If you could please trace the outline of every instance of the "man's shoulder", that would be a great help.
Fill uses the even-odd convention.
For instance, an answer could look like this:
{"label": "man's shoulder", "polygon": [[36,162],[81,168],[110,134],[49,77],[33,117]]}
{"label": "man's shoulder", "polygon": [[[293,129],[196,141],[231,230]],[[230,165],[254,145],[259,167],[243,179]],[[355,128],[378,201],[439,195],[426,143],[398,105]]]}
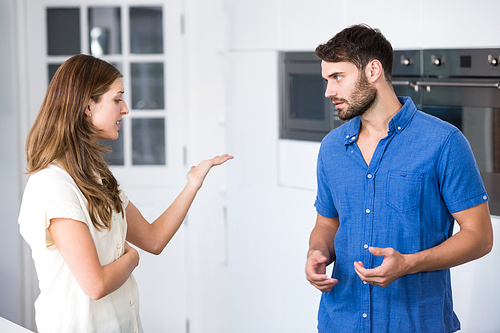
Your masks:
{"label": "man's shoulder", "polygon": [[424,130],[440,131],[446,133],[450,133],[459,130],[458,128],[449,122],[441,119],[438,117],[423,111],[417,110],[413,118],[412,125],[423,126]]}
{"label": "man's shoulder", "polygon": [[447,121],[441,119],[436,116],[427,113],[422,111],[417,111],[414,116],[410,124],[410,132],[414,136],[420,137],[425,136],[430,140],[435,143],[439,143],[443,144],[448,141],[450,137],[459,137],[463,136],[459,128]]}

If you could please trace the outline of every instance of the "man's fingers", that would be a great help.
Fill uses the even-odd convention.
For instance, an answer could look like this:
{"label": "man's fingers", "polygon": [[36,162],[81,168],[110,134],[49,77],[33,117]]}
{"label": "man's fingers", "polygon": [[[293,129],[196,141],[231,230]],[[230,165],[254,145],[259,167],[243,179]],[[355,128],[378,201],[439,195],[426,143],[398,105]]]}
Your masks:
{"label": "man's fingers", "polygon": [[314,281],[310,281],[311,284],[319,290],[323,292],[327,292],[331,290],[338,282],[338,280],[336,279],[324,279],[326,280]]}

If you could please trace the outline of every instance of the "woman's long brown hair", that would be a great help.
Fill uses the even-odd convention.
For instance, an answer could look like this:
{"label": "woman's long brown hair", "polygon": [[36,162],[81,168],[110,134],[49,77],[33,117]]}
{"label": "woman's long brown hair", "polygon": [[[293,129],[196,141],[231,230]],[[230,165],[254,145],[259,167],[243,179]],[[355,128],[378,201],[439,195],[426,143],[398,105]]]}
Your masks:
{"label": "woman's long brown hair", "polygon": [[124,214],[122,203],[119,196],[118,184],[103,158],[103,154],[107,152],[107,147],[98,144],[96,137],[98,131],[86,118],[85,111],[91,99],[97,103],[115,80],[121,77],[121,73],[112,65],[104,61],[88,55],[81,54],[72,57],[62,64],[55,74],[49,86],[38,115],[28,135],[26,143],[27,165],[27,174],[32,174],[45,168],[52,162],[57,162],[73,179],[87,200],[92,223],[96,229],[110,229],[112,213],[114,211]]}

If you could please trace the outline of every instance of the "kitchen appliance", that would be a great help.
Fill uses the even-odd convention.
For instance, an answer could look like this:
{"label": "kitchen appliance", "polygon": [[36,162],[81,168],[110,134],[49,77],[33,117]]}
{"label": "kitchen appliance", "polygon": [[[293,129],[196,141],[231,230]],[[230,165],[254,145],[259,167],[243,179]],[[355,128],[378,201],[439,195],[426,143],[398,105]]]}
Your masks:
{"label": "kitchen appliance", "polygon": [[290,139],[316,141],[321,141],[324,136],[332,129],[343,123],[337,116],[337,112],[330,100],[324,97],[326,85],[321,75],[321,60],[314,56],[314,52],[280,52],[279,57],[280,97],[281,114],[280,137],[286,139]]}
{"label": "kitchen appliance", "polygon": [[500,58],[500,49],[490,48],[486,49],[440,49],[416,50],[401,50],[395,51],[393,74],[393,87],[398,96],[411,96],[418,109],[438,117],[453,124],[458,127],[469,141],[490,198],[490,212],[494,215],[500,215]]}
{"label": "kitchen appliance", "polygon": [[[427,49],[395,50],[394,61],[392,84],[397,95],[411,97],[418,109],[438,117],[453,124],[460,129],[469,141],[490,198],[490,210],[493,215],[500,215],[500,48],[489,48],[485,49]],[[310,52],[281,52],[279,58],[281,124],[280,125],[280,138],[285,139],[320,141],[330,131],[343,123],[329,99],[324,97],[326,85],[321,76],[321,61]]]}

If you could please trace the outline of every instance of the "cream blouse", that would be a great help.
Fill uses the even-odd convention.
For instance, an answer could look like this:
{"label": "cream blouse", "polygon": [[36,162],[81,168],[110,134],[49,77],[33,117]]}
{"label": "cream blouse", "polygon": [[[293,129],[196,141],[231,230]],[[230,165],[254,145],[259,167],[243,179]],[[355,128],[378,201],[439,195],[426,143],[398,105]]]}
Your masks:
{"label": "cream blouse", "polygon": [[[74,332],[100,332],[105,333],[142,332],[139,316],[139,301],[137,284],[132,275],[118,290],[96,301],[87,296],[80,287],[54,244],[48,231],[50,220],[54,218],[68,218],[85,223],[88,227],[95,244],[100,262],[102,266],[111,263],[123,254],[127,227],[126,217],[122,218],[121,214],[113,212],[111,229],[98,231],[93,225],[89,214],[87,201],[69,174],[56,164],[52,164],[48,167],[34,174],[29,177],[24,193],[19,216],[20,233],[32,249],[32,253],[39,282],[40,294],[35,303],[36,322],[39,333]],[[124,209],[128,204],[127,197],[122,190],[120,195]]]}

